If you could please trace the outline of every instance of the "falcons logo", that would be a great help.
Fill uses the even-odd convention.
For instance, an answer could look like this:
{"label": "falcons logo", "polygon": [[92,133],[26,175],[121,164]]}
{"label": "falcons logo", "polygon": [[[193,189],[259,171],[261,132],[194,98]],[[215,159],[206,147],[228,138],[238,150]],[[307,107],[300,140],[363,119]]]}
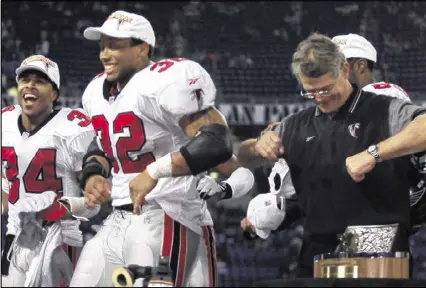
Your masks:
{"label": "falcons logo", "polygon": [[348,126],[348,128],[349,132],[352,137],[357,138],[358,136],[358,131],[360,127],[360,123],[355,123]]}

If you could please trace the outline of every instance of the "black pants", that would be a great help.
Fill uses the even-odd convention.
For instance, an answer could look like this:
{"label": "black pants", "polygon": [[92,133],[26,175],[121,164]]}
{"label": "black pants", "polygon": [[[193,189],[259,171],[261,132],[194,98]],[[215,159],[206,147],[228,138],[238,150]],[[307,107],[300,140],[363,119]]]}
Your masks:
{"label": "black pants", "polygon": [[299,269],[296,278],[313,278],[313,270],[314,256],[325,253],[329,253],[334,252],[338,244],[337,235],[309,235],[311,236],[305,235],[303,242],[301,251],[299,257]]}

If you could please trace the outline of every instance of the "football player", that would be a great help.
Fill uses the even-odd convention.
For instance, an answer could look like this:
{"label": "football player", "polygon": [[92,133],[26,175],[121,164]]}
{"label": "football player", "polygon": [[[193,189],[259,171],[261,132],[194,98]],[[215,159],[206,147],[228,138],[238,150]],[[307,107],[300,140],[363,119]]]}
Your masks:
{"label": "football player", "polygon": [[[103,25],[86,29],[84,35],[87,39],[100,41],[100,59],[106,69],[88,85],[82,99],[84,109],[90,117],[98,136],[85,159],[82,183],[88,205],[98,204],[108,199],[111,193],[113,212],[93,239],[86,244],[81,255],[70,286],[107,286],[112,284],[112,272],[117,268],[134,264],[142,266],[157,266],[160,256],[169,257],[175,286],[217,286],[215,246],[213,224],[205,203],[197,190],[197,184],[204,171],[217,165],[221,172],[232,176],[221,186],[225,189],[199,189],[211,195],[218,191],[224,198],[237,197],[246,193],[253,184],[253,176],[249,170],[238,167],[232,152],[230,135],[224,118],[215,107],[216,88],[209,74],[197,63],[183,58],[165,59],[155,63],[150,60],[156,40],[154,32],[148,20],[141,16],[123,11],[117,11],[110,15]],[[132,205],[130,192],[141,184],[155,182],[156,186],[150,194],[145,205]],[[178,160],[181,171],[172,175],[172,159]],[[112,187],[111,192],[107,179],[111,169]],[[190,172],[185,164],[191,162]],[[188,175],[183,177],[171,176]],[[204,149],[200,155],[200,148]]]}
{"label": "football player", "polygon": [[[9,106],[2,109],[2,142],[1,153],[3,168],[2,190],[3,196],[8,202],[3,202],[3,209],[8,210],[8,218],[6,242],[2,257],[1,269],[3,286],[23,287],[26,280],[26,274],[31,267],[35,256],[40,252],[38,243],[27,243],[27,247],[22,246],[24,236],[29,235],[30,231],[24,231],[20,212],[22,207],[31,203],[43,202],[45,194],[54,192],[53,197],[58,198],[64,196],[77,197],[81,195],[78,178],[82,168],[82,161],[90,143],[95,135],[89,119],[80,111],[63,108],[59,110],[54,109],[55,102],[58,98],[60,89],[60,77],[58,65],[51,60],[41,55],[36,55],[26,58],[16,71],[16,78],[18,86],[18,101],[19,105]],[[48,235],[55,223],[62,229],[60,220],[66,215],[66,208],[57,201],[52,201],[53,205],[43,211],[43,219],[38,219],[36,215],[30,220],[37,222]],[[69,285],[72,269],[67,271],[68,283],[59,282],[62,278],[51,270],[48,276],[54,278],[48,281],[51,285]],[[64,259],[60,253],[66,253],[61,249],[56,249],[51,259],[45,260],[55,262],[55,259]],[[44,286],[46,282],[41,278],[37,283]],[[32,274],[34,278],[45,277]],[[28,245],[34,248],[29,250]]]}

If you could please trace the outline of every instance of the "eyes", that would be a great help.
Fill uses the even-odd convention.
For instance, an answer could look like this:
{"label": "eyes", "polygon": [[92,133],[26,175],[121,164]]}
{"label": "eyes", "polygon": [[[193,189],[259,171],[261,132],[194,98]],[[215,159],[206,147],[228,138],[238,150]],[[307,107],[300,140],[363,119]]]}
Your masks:
{"label": "eyes", "polygon": [[115,41],[107,40],[102,40],[99,43],[99,47],[101,52],[102,51],[106,48],[110,49],[111,50],[119,50],[131,47],[127,41],[113,40]]}
{"label": "eyes", "polygon": [[27,84],[32,81],[37,85],[43,85],[48,84],[48,81],[42,78],[38,77],[25,76],[18,79],[18,81],[19,84]]}

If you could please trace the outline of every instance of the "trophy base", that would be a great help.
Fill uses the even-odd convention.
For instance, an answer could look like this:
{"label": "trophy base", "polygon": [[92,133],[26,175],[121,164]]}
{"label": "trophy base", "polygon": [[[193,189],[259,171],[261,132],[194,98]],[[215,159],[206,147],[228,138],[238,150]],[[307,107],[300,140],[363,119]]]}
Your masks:
{"label": "trophy base", "polygon": [[409,279],[409,257],[408,253],[402,252],[397,252],[393,253],[355,253],[351,254],[343,253],[332,253],[317,255],[314,259],[314,278],[377,278],[400,279]]}

